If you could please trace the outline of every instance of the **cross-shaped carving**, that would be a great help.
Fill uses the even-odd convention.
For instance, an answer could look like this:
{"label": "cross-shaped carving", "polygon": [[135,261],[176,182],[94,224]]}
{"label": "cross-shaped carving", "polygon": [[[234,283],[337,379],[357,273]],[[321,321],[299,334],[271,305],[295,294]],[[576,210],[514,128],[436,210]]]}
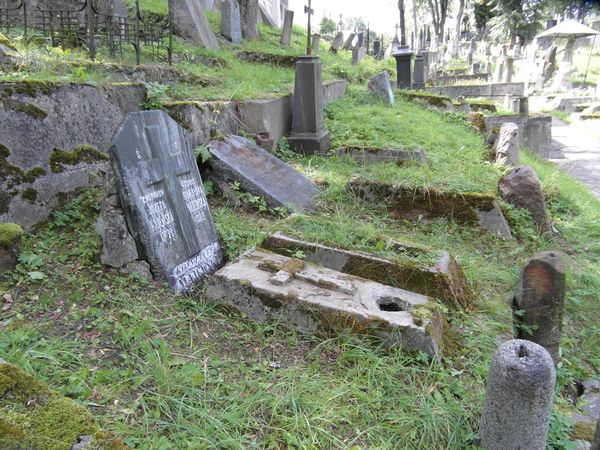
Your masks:
{"label": "cross-shaped carving", "polygon": [[307,55],[311,55],[312,51],[312,46],[311,39],[312,35],[311,26],[311,17],[314,13],[314,10],[312,8],[312,0],[308,0],[308,6],[304,6],[304,11],[308,16],[307,37]]}

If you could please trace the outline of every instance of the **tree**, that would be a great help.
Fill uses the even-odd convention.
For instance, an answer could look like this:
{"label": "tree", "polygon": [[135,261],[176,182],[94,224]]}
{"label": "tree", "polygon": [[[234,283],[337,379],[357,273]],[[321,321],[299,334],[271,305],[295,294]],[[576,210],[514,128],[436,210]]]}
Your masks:
{"label": "tree", "polygon": [[477,30],[479,34],[483,34],[484,29],[488,23],[495,15],[493,8],[493,0],[476,0],[474,7],[475,25]]}
{"label": "tree", "polygon": [[330,19],[332,18],[323,17],[320,23],[320,34],[324,36],[325,37],[333,37],[336,31],[337,25],[334,20]]}
{"label": "tree", "polygon": [[448,11],[449,0],[427,0],[432,19],[436,41],[438,47],[442,45],[444,38],[444,29]]}
{"label": "tree", "polygon": [[550,10],[567,17],[573,18],[580,22],[582,22],[585,16],[592,11],[600,12],[600,3],[596,0],[549,0],[549,4]]}
{"label": "tree", "polygon": [[491,21],[495,32],[501,36],[508,36],[512,46],[516,41],[516,37],[519,36],[523,42],[532,40],[542,27],[542,18],[545,16],[547,0],[495,0],[494,13],[497,15]]}
{"label": "tree", "polygon": [[367,26],[362,18],[358,17],[351,17],[347,19],[347,28],[352,31],[361,32],[366,32],[367,28]]}
{"label": "tree", "polygon": [[465,4],[465,0],[459,0],[459,8],[456,16],[455,29],[455,33],[453,41],[452,52],[452,58],[458,58],[459,54],[459,50],[461,33],[461,29],[462,17],[464,10]]}

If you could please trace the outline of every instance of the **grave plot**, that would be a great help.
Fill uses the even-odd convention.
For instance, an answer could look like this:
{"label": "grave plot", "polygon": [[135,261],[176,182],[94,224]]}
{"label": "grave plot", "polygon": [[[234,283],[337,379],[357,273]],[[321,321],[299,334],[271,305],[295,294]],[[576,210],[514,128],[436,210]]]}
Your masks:
{"label": "grave plot", "polygon": [[386,148],[374,148],[352,147],[338,149],[338,154],[343,157],[353,159],[361,164],[378,163],[390,162],[400,166],[408,162],[426,163],[425,150],[421,148],[413,150]]}
{"label": "grave plot", "polygon": [[443,318],[436,304],[429,297],[342,273],[294,258],[283,256],[259,248],[246,253],[214,274],[208,281],[206,296],[207,302],[229,305],[247,314],[250,319],[260,322],[277,321],[297,327],[301,331],[309,332],[348,329],[354,332],[375,334],[381,338],[386,348],[400,347],[409,352],[423,352],[431,356],[440,354],[442,350]]}
{"label": "grave plot", "polygon": [[395,259],[380,257],[362,252],[346,250],[290,237],[282,233],[277,232],[270,235],[262,242],[261,247],[280,254],[289,256],[301,251],[307,261],[347,274],[368,279],[383,284],[396,287],[439,299],[450,308],[468,309],[473,306],[474,298],[462,269],[457,260],[446,251],[430,251],[437,259],[436,264],[419,263],[419,257],[428,250],[397,242],[388,243],[398,250],[398,254],[409,253],[415,256],[410,261],[399,257]]}
{"label": "grave plot", "polygon": [[354,177],[348,181],[348,189],[360,198],[370,203],[383,204],[387,206],[395,217],[411,220],[434,219],[444,218],[451,219],[463,225],[478,227],[493,234],[497,234],[507,239],[512,237],[510,229],[494,196],[488,194],[452,192],[454,191],[429,190],[422,188],[410,188],[397,184]]}

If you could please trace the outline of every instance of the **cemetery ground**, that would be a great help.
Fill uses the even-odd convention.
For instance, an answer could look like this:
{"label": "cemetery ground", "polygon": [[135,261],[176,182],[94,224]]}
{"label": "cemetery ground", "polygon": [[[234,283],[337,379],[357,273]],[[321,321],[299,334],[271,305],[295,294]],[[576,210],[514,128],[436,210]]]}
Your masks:
{"label": "cemetery ground", "polygon": [[[99,263],[100,241],[95,230],[103,189],[86,189],[70,197],[48,223],[24,238],[19,267],[0,279],[3,306],[0,316],[0,358],[17,365],[90,410],[104,429],[120,435],[129,446],[144,449],[243,448],[475,448],[490,358],[502,340],[512,338],[512,299],[520,268],[536,251],[562,250],[569,261],[561,360],[549,438],[551,449],[570,449],[577,437],[590,437],[590,428],[576,427],[570,418],[578,381],[598,377],[600,370],[600,324],[598,320],[600,281],[600,204],[587,189],[556,166],[521,151],[521,163],[531,165],[539,175],[557,236],[552,242],[540,236],[529,214],[501,203],[515,237],[511,241],[449,221],[401,220],[389,209],[362,201],[346,187],[352,176],[429,190],[449,190],[465,194],[494,194],[504,169],[490,162],[489,150],[462,114],[437,111],[412,103],[397,92],[395,106],[387,107],[367,94],[365,80],[388,66],[367,58],[357,67],[349,66],[350,51],[334,56],[321,51],[326,79],[343,77],[354,82],[345,97],[326,107],[326,122],[334,148],[424,148],[427,163],[361,165],[338,156],[300,156],[290,151],[284,138],[275,154],[319,184],[322,191],[316,211],[309,215],[290,216],[289,211],[269,209],[264,200],[233,188],[236,198],[223,198],[208,181],[206,187],[219,238],[230,261],[276,230],[306,240],[387,257],[402,258],[411,263],[434,263],[437,249],[447,250],[460,261],[476,300],[473,310],[462,311],[441,307],[448,321],[443,358],[428,359],[427,355],[383,351],[377,338],[346,333],[304,335],[281,323],[258,325],[237,312],[205,304],[203,283],[187,294],[174,294],[168,286],[135,275],[117,275]],[[213,52],[182,46],[176,53],[190,56],[173,67],[182,75],[177,86],[149,85],[148,108],[159,108],[169,102],[196,99],[256,99],[292,89],[293,68],[239,61],[233,48]],[[113,80],[116,72],[107,65],[89,63],[77,53],[18,43],[20,51],[33,62],[26,71],[2,75],[1,79],[103,83]],[[296,28],[291,49],[282,52],[275,31],[260,27],[264,40],[244,43],[241,49],[293,55],[304,45],[304,34]],[[64,430],[48,429],[44,436],[58,441],[43,448],[65,448],[60,442]],[[198,148],[199,165],[204,169],[206,149]],[[146,0],[160,15],[163,2]],[[21,411],[13,405],[8,413],[19,419]],[[392,241],[410,244],[403,253]],[[199,69],[197,60],[210,64]],[[426,250],[412,254],[412,247]],[[290,255],[302,259],[302,251]]]}

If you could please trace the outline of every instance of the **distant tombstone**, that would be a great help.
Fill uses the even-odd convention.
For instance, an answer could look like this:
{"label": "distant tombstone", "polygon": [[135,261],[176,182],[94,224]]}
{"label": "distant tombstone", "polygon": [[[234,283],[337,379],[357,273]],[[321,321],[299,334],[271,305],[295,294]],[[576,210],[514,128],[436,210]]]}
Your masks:
{"label": "distant tombstone", "polygon": [[425,89],[425,82],[424,65],[423,56],[418,54],[414,60],[413,74],[412,89]]}
{"label": "distant tombstone", "polygon": [[291,41],[292,29],[293,25],[294,11],[286,10],[285,13],[284,22],[282,30],[281,40],[281,44],[289,48]]}
{"label": "distant tombstone", "polygon": [[136,241],[141,254],[150,264],[154,276],[167,281],[175,291],[186,291],[195,282],[209,275],[222,265],[223,257],[189,138],[183,128],[161,110],[130,113],[117,131],[109,152],[129,230]]}
{"label": "distant tombstone", "polygon": [[355,33],[351,33],[348,37],[344,43],[343,48],[345,50],[347,50],[351,48],[352,44],[353,41],[356,36],[356,34]]}
{"label": "distant tombstone", "polygon": [[381,41],[377,39],[373,43],[373,55],[376,57],[378,57],[381,52]]}
{"label": "distant tombstone", "polygon": [[388,105],[392,105],[394,102],[394,95],[392,89],[390,76],[387,71],[383,71],[373,77],[369,80],[368,87],[369,92],[373,95],[381,99]]}
{"label": "distant tombstone", "polygon": [[196,44],[200,44],[209,49],[216,49],[219,47],[217,39],[207,19],[203,8],[200,2],[191,0],[168,0],[175,32],[184,39]]}
{"label": "distant tombstone", "polygon": [[513,123],[508,122],[501,125],[499,135],[495,145],[496,157],[496,162],[501,165],[516,166],[519,160],[519,127]]}
{"label": "distant tombstone", "polygon": [[358,47],[359,48],[364,46],[364,34],[363,32],[359,32],[357,36],[357,42],[356,47]]}
{"label": "distant tombstone", "polygon": [[494,76],[495,81],[499,83],[503,81],[504,73],[504,62],[501,61],[497,63],[497,64],[495,72],[495,78]]}
{"label": "distant tombstone", "polygon": [[556,58],[558,46],[554,45],[544,54],[543,61],[541,79],[542,84],[546,84],[551,80],[555,73],[557,68]]}
{"label": "distant tombstone", "polygon": [[332,43],[330,48],[330,52],[335,53],[337,53],[338,49],[342,46],[343,42],[343,34],[342,32],[338,32],[335,37]]}
{"label": "distant tombstone", "polygon": [[351,64],[354,66],[358,65],[366,55],[366,49],[367,48],[363,47],[352,48],[352,59]]}
{"label": "distant tombstone", "polygon": [[312,49],[313,53],[319,53],[320,49],[320,47],[321,35],[316,33],[312,35]]}
{"label": "distant tombstone", "polygon": [[505,67],[504,82],[508,83],[512,82],[513,73],[514,59],[513,57],[506,57],[505,60]]}
{"label": "distant tombstone", "polygon": [[479,62],[473,62],[472,65],[472,73],[475,75],[480,73],[481,63]]}
{"label": "distant tombstone", "polygon": [[242,40],[241,24],[240,11],[238,3],[236,0],[223,0],[221,7],[221,34],[227,39],[234,44],[240,44]]}

